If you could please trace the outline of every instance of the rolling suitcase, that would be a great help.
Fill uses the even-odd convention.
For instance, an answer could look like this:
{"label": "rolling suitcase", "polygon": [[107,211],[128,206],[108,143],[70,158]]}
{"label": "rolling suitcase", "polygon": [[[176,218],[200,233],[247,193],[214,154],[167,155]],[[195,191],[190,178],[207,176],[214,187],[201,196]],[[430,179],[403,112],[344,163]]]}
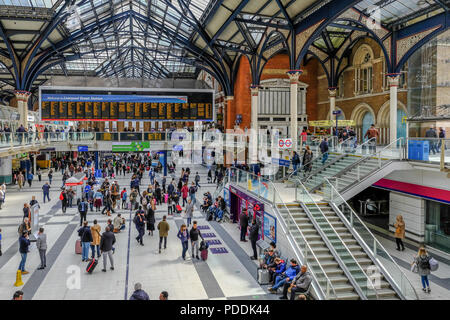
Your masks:
{"label": "rolling suitcase", "polygon": [[269,284],[270,280],[270,275],[269,270],[265,269],[258,269],[257,272],[258,272],[257,276],[257,280],[260,285],[265,285]]}
{"label": "rolling suitcase", "polygon": [[206,261],[208,257],[208,249],[204,249],[206,250],[202,250],[201,253],[201,259],[204,261]]}
{"label": "rolling suitcase", "polygon": [[75,253],[78,254],[82,254],[82,249],[81,240],[79,239],[76,240],[75,249]]}
{"label": "rolling suitcase", "polygon": [[92,259],[88,264],[86,268],[86,272],[91,274],[94,270],[98,263],[98,260],[94,259]]}

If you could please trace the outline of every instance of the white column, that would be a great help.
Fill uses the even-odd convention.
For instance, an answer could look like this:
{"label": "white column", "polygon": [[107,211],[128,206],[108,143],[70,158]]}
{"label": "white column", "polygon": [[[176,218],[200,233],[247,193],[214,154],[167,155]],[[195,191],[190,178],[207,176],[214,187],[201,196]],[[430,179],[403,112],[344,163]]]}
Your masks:
{"label": "white column", "polygon": [[14,91],[17,102],[18,112],[20,116],[19,124],[23,125],[26,130],[28,127],[28,100],[31,94],[31,93],[27,91],[18,90]]}
{"label": "white column", "polygon": [[292,151],[297,151],[298,129],[298,124],[297,120],[298,116],[298,80],[303,70],[291,70],[287,72],[290,79],[290,111],[291,119],[290,132],[290,136],[293,142],[293,146]]}
{"label": "white column", "polygon": [[330,119],[328,120],[335,120],[335,116],[333,114],[336,108],[336,99],[337,89],[334,87],[329,87],[328,90],[329,94],[330,108]]}
{"label": "white column", "polygon": [[250,142],[249,151],[250,163],[253,164],[257,163],[257,159],[258,149],[257,147],[258,143],[258,111],[259,105],[258,107],[259,97],[259,87],[255,85],[251,85],[251,119]]}
{"label": "white column", "polygon": [[396,140],[397,138],[397,94],[400,74],[389,74],[388,77],[390,89],[390,128],[389,141],[390,143]]}

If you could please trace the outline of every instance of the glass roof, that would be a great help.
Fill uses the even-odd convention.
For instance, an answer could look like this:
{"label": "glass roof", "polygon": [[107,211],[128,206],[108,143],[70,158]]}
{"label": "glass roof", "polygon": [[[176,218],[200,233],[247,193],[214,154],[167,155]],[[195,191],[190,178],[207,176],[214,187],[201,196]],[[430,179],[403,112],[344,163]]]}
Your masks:
{"label": "glass roof", "polygon": [[52,8],[55,3],[59,1],[57,0],[0,0],[0,5],[18,6],[29,7],[37,7],[48,8]]}

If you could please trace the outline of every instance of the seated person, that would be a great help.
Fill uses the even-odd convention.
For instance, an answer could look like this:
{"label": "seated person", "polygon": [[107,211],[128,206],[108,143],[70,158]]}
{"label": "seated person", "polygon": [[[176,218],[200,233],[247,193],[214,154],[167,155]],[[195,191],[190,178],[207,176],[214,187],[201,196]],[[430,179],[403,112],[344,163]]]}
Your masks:
{"label": "seated person", "polygon": [[113,223],[114,229],[113,227],[114,232],[113,230],[114,233],[118,233],[122,230],[125,229],[125,219],[121,217],[121,216],[120,212],[114,219]]}
{"label": "seated person", "polygon": [[274,267],[270,266],[268,268],[270,276],[270,283],[274,283],[276,277],[281,275],[286,269],[286,262],[280,258],[276,257],[274,261],[275,262],[275,266]]}
{"label": "seated person", "polygon": [[276,293],[279,287],[281,287],[286,283],[291,283],[291,282],[300,271],[300,267],[299,267],[297,262],[295,259],[291,259],[290,262],[290,267],[284,272],[278,276],[275,277],[275,285],[272,287],[268,289],[271,293]]}
{"label": "seated person", "polygon": [[274,267],[276,266],[274,260],[275,259],[274,252],[272,249],[268,249],[270,250],[266,250],[264,254],[264,258],[260,264],[260,268],[264,269],[268,269],[270,267]]}
{"label": "seated person", "polygon": [[281,257],[281,253],[280,252],[277,248],[276,244],[273,240],[270,244],[270,248],[268,249],[272,249],[274,251],[274,255],[275,259],[277,257]]}
{"label": "seated person", "polygon": [[308,290],[311,284],[312,280],[312,278],[310,274],[307,270],[307,266],[303,265],[301,268],[301,272],[297,274],[295,278],[292,280],[290,284],[286,282],[285,284],[284,282],[283,292],[283,296],[279,298],[286,301],[287,299],[287,293],[290,286],[291,289],[291,293],[290,300],[295,300],[296,294],[300,293],[304,293],[308,292]]}

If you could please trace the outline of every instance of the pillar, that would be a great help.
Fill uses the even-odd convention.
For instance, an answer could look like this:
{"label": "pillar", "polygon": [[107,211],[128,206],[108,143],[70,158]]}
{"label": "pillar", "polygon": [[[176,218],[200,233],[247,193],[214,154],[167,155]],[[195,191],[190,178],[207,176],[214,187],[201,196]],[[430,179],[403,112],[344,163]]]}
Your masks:
{"label": "pillar", "polygon": [[234,96],[227,96],[225,97],[226,111],[226,125],[225,129],[234,129],[235,117],[236,117],[235,113],[234,104]]}
{"label": "pillar", "polygon": [[11,184],[12,182],[12,157],[10,156],[6,156],[8,157],[4,157],[0,158],[0,183]]}
{"label": "pillar", "polygon": [[336,109],[336,100],[337,88],[335,87],[329,87],[328,90],[329,94],[330,108],[329,113],[330,111],[330,119],[328,120],[335,120],[335,115],[334,117],[333,113]]}
{"label": "pillar", "polygon": [[292,151],[297,151],[298,129],[298,121],[297,123],[298,115],[298,81],[299,77],[302,73],[302,70],[291,70],[287,72],[290,79],[290,113],[291,117],[290,134],[291,139],[292,137],[293,146]]}
{"label": "pillar", "polygon": [[28,100],[31,95],[31,92],[19,90],[14,91],[17,102],[18,112],[20,116],[19,125],[23,125],[26,130],[28,127],[28,119],[27,121],[28,113]]}
{"label": "pillar", "polygon": [[258,130],[259,128],[258,123],[258,119],[259,87],[255,85],[251,85],[251,127],[250,134],[251,132],[249,149],[250,163],[255,164],[257,163],[258,141]]}
{"label": "pillar", "polygon": [[397,96],[399,81],[400,74],[399,73],[396,73],[392,74],[388,74],[389,85],[390,89],[390,118],[389,127],[390,125],[389,142],[391,143],[397,139],[397,100],[398,96]]}

